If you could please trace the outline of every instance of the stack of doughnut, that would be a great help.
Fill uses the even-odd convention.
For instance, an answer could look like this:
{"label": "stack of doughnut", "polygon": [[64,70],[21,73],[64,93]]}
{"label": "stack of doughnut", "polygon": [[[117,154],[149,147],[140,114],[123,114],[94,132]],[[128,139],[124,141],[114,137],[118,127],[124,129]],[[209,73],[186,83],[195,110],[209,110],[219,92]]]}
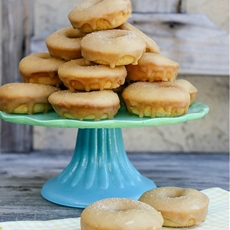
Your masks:
{"label": "stack of doughnut", "polygon": [[[179,116],[187,113],[189,107],[194,100],[197,92],[196,88],[189,81],[177,82],[176,78],[178,74],[179,64],[161,55],[159,47],[152,39],[128,22],[132,12],[131,0],[84,0],[70,11],[68,18],[70,23],[69,27],[59,29],[46,38],[47,51],[42,53],[34,53],[23,58],[19,64],[19,70],[25,87],[37,87],[42,84],[58,88],[58,91],[46,96],[48,101],[56,112],[62,117],[72,119],[89,120],[112,119],[118,112],[120,105],[124,102],[128,112],[141,117],[170,117]],[[27,98],[28,103],[36,105],[37,101],[22,92],[22,96]],[[11,94],[1,99],[12,101]],[[25,111],[10,109],[11,112],[24,113]],[[0,106],[0,110],[9,111]],[[29,109],[30,113],[37,111]]]}
{"label": "stack of doughnut", "polygon": [[175,228],[195,226],[205,221],[208,212],[209,198],[203,193],[195,189],[190,188],[170,187],[161,187],[144,192],[138,200],[128,198],[108,198],[97,201],[91,204],[84,209],[81,215],[81,230],[106,230],[111,229],[118,230],[158,230],[162,229],[162,226]]}

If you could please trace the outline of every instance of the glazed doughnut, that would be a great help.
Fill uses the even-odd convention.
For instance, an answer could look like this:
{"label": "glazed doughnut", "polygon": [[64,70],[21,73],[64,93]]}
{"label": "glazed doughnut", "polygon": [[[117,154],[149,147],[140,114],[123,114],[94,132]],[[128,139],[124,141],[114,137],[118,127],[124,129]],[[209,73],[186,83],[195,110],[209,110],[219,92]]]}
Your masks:
{"label": "glazed doughnut", "polygon": [[72,60],[60,66],[58,72],[60,78],[68,89],[72,91],[79,90],[91,91],[92,90],[114,89],[124,84],[125,80],[127,74],[125,66],[118,66],[112,69],[108,66],[102,65],[98,65],[94,63],[86,61],[83,57],[80,59]]}
{"label": "glazed doughnut", "polygon": [[29,55],[25,57],[20,61],[19,66],[19,70],[22,77],[23,82],[28,83],[35,83],[48,85],[52,85],[58,87],[62,84],[61,80],[59,79],[57,71],[58,71],[59,66],[65,62],[64,60],[61,60],[51,57],[49,53],[47,52],[43,52],[41,53],[37,53]]}
{"label": "glazed doughnut", "polygon": [[51,56],[56,58],[60,58],[65,60],[68,61],[73,59],[82,58],[81,53],[80,42],[82,38],[85,34],[81,32],[77,29],[75,29],[71,27],[67,27],[56,31],[46,38],[46,45]]}
{"label": "glazed doughnut", "polygon": [[144,33],[134,26],[127,22],[126,22],[119,27],[119,28],[125,30],[133,31],[134,32],[142,38],[146,43],[146,52],[160,53],[160,50],[158,46],[155,41],[148,36]]}
{"label": "glazed doughnut", "polygon": [[108,30],[95,32],[88,34],[82,39],[81,44],[82,56],[87,60],[95,62],[99,64],[110,65],[111,68],[114,68],[116,66],[132,64],[137,64],[139,59],[140,59],[146,48],[144,40],[137,36],[135,32],[130,31],[126,30],[115,29],[113,30]]}
{"label": "glazed doughnut", "polygon": [[159,81],[169,81],[171,82],[175,80],[178,74],[179,65],[178,63],[167,58],[159,54],[153,53],[144,53],[138,62],[138,65],[130,65],[126,66],[127,70],[127,81],[146,81],[150,82]]}
{"label": "glazed doughnut", "polygon": [[84,230],[137,230],[141,229],[145,230],[149,229],[154,230],[159,230],[162,228],[163,220],[162,215],[152,207],[149,205],[132,199],[124,198],[109,198],[100,200],[91,204],[84,209],[81,215],[81,229]]}
{"label": "glazed doughnut", "polygon": [[188,188],[168,187],[161,187],[145,192],[139,199],[139,201],[145,202],[153,207],[161,213],[164,219],[164,223],[163,226],[174,227],[187,227],[198,224],[205,221],[208,210],[209,199],[206,195],[199,191],[195,189]]}
{"label": "glazed doughnut", "polygon": [[115,28],[119,26],[125,22],[130,16],[132,11],[132,6],[130,0],[115,0],[117,1],[111,0],[84,0],[71,11],[68,16],[69,20],[73,27],[81,30],[86,33],[100,30],[106,30]]}
{"label": "glazed doughnut", "polygon": [[127,109],[129,113],[137,115],[142,118],[143,117],[173,117],[182,115],[187,113],[188,108],[190,103],[190,97],[188,92],[183,88],[175,84],[168,82],[152,82],[154,83],[146,82],[138,82],[131,84],[125,88],[122,94],[122,97],[125,103]]}
{"label": "glazed doughnut", "polygon": [[0,87],[0,110],[10,114],[12,113],[19,114],[25,114],[44,113],[49,111],[52,107],[48,101],[49,95],[59,90],[58,88],[52,86],[39,84],[27,83],[22,83],[17,82],[13,83],[9,83],[4,85]]}
{"label": "glazed doughnut", "polygon": [[73,119],[84,120],[91,120],[110,119],[114,117],[118,111],[120,107],[120,101],[118,95],[111,90],[96,91],[86,92],[73,92],[66,90],[62,90],[64,91],[59,91],[52,94],[50,96],[48,99],[52,105],[54,109],[61,117]]}
{"label": "glazed doughnut", "polygon": [[175,84],[179,85],[183,87],[189,92],[190,96],[190,105],[195,101],[196,95],[198,91],[196,87],[191,83],[188,81],[184,79],[178,79],[174,81],[174,85]]}

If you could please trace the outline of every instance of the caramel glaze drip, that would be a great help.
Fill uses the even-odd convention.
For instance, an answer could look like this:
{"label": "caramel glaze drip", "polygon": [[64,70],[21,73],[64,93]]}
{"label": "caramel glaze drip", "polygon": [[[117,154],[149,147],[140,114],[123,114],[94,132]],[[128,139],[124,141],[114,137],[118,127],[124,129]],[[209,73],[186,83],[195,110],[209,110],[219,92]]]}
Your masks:
{"label": "caramel glaze drip", "polygon": [[[120,65],[125,65],[129,64],[136,65],[138,64],[138,61],[141,57],[144,51],[145,50],[139,51],[141,50],[133,50],[132,53],[127,55],[122,52],[104,55],[102,56],[99,52],[95,52],[91,50],[87,50],[87,48],[83,49],[82,50],[82,55],[84,58],[97,63],[102,64],[108,65],[112,68],[116,68],[114,67]],[[127,58],[132,61],[125,63],[126,62],[125,58]],[[117,64],[120,62],[122,64]]]}
{"label": "caramel glaze drip", "polygon": [[106,77],[98,79],[90,79],[90,82],[88,79],[84,79],[78,78],[78,80],[77,80],[73,78],[66,79],[64,83],[67,88],[71,91],[74,92],[76,89],[89,91],[93,89],[97,89],[101,90],[106,89],[113,89],[119,87],[119,86],[124,84],[125,78],[122,78],[118,76],[115,79],[115,76],[111,82],[111,77]]}
{"label": "caramel glaze drip", "polygon": [[169,105],[166,105],[157,107],[150,105],[146,103],[138,104],[133,103],[127,100],[126,101],[126,106],[129,112],[134,114],[139,115],[140,118],[143,118],[145,116],[152,117],[150,118],[159,117],[170,117],[182,115],[186,113],[188,109],[188,105],[184,103],[178,103],[178,104],[173,106]]}
{"label": "caramel glaze drip", "polygon": [[164,81],[168,82],[169,81],[171,82],[175,80],[177,76],[177,72],[174,68],[168,67],[167,68],[159,67],[155,66],[154,68],[150,68],[142,66],[132,66],[133,70],[129,72],[128,70],[127,80],[133,80],[133,81],[142,79],[140,80],[144,81],[148,81],[150,82],[159,81]]}
{"label": "caramel glaze drip", "polygon": [[40,72],[36,73],[32,73],[31,75],[24,75],[22,76],[23,82],[28,83],[36,83],[41,84],[54,86],[59,87],[62,83],[62,82],[59,77],[57,71],[53,72],[54,71],[50,72],[43,72],[45,73]]}
{"label": "caramel glaze drip", "polygon": [[100,107],[92,108],[93,107],[88,108],[84,108],[76,106],[75,106],[70,109],[68,106],[66,108],[64,105],[60,106],[56,105],[53,105],[54,110],[62,117],[65,118],[75,119],[82,120],[95,120],[108,119],[112,119],[117,112],[120,106],[113,106],[115,105],[105,108]]}
{"label": "caramel glaze drip", "polygon": [[29,114],[41,112],[47,112],[51,107],[51,106],[48,100],[49,95],[56,91],[60,91],[58,90],[60,89],[52,86],[38,84],[26,83],[22,83],[16,82],[14,83],[9,83],[4,85],[0,87],[0,110],[1,110],[7,113],[20,113]]}
{"label": "caramel glaze drip", "polygon": [[36,105],[40,105],[44,113],[49,111],[51,108],[51,106],[48,101],[47,98],[34,98],[31,102],[29,98],[23,98],[17,97],[16,99],[14,98],[9,99],[9,98],[0,100],[0,109],[5,112],[11,114],[9,113],[14,113],[15,109],[17,113],[21,113],[17,111],[17,108],[19,111],[19,107],[26,107],[26,111],[25,109],[22,109],[22,113],[24,113],[33,114],[35,111],[35,107]]}

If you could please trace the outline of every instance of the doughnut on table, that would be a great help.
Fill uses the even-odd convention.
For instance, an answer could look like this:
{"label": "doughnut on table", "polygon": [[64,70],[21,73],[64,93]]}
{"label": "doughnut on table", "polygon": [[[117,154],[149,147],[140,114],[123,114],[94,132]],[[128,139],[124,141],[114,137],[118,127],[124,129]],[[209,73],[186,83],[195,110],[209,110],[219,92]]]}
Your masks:
{"label": "doughnut on table", "polygon": [[46,114],[23,115],[9,114],[0,111],[0,117],[4,120],[8,122],[37,126],[41,126],[65,128],[79,128],[74,153],[70,162],[67,166],[60,174],[46,182],[43,186],[41,193],[44,198],[49,201],[57,204],[72,207],[84,208],[89,204],[97,200],[110,197],[126,197],[136,199],[145,191],[156,187],[156,184],[151,180],[141,175],[134,167],[128,159],[124,146],[122,135],[122,128],[142,127],[151,126],[170,125],[202,118],[209,112],[209,107],[198,102],[194,102],[190,107],[187,114],[179,117],[169,118],[143,118],[127,113],[123,104],[114,119],[109,120],[91,121],[83,121],[67,119],[63,119],[53,111]]}

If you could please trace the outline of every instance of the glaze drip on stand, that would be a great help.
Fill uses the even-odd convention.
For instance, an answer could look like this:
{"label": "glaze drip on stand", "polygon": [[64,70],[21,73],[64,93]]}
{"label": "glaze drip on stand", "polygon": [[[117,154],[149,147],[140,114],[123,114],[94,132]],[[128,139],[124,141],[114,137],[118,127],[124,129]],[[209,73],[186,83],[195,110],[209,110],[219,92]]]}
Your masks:
{"label": "glaze drip on stand", "polygon": [[143,192],[156,187],[155,183],[149,179],[141,175],[132,165],[127,156],[124,146],[121,129],[119,128],[103,128],[101,129],[79,129],[74,154],[72,159],[68,166],[64,169],[60,175],[46,182],[43,187],[41,193],[44,198],[50,201],[64,206],[84,208],[91,203],[100,199],[115,197],[122,197],[138,199]]}

